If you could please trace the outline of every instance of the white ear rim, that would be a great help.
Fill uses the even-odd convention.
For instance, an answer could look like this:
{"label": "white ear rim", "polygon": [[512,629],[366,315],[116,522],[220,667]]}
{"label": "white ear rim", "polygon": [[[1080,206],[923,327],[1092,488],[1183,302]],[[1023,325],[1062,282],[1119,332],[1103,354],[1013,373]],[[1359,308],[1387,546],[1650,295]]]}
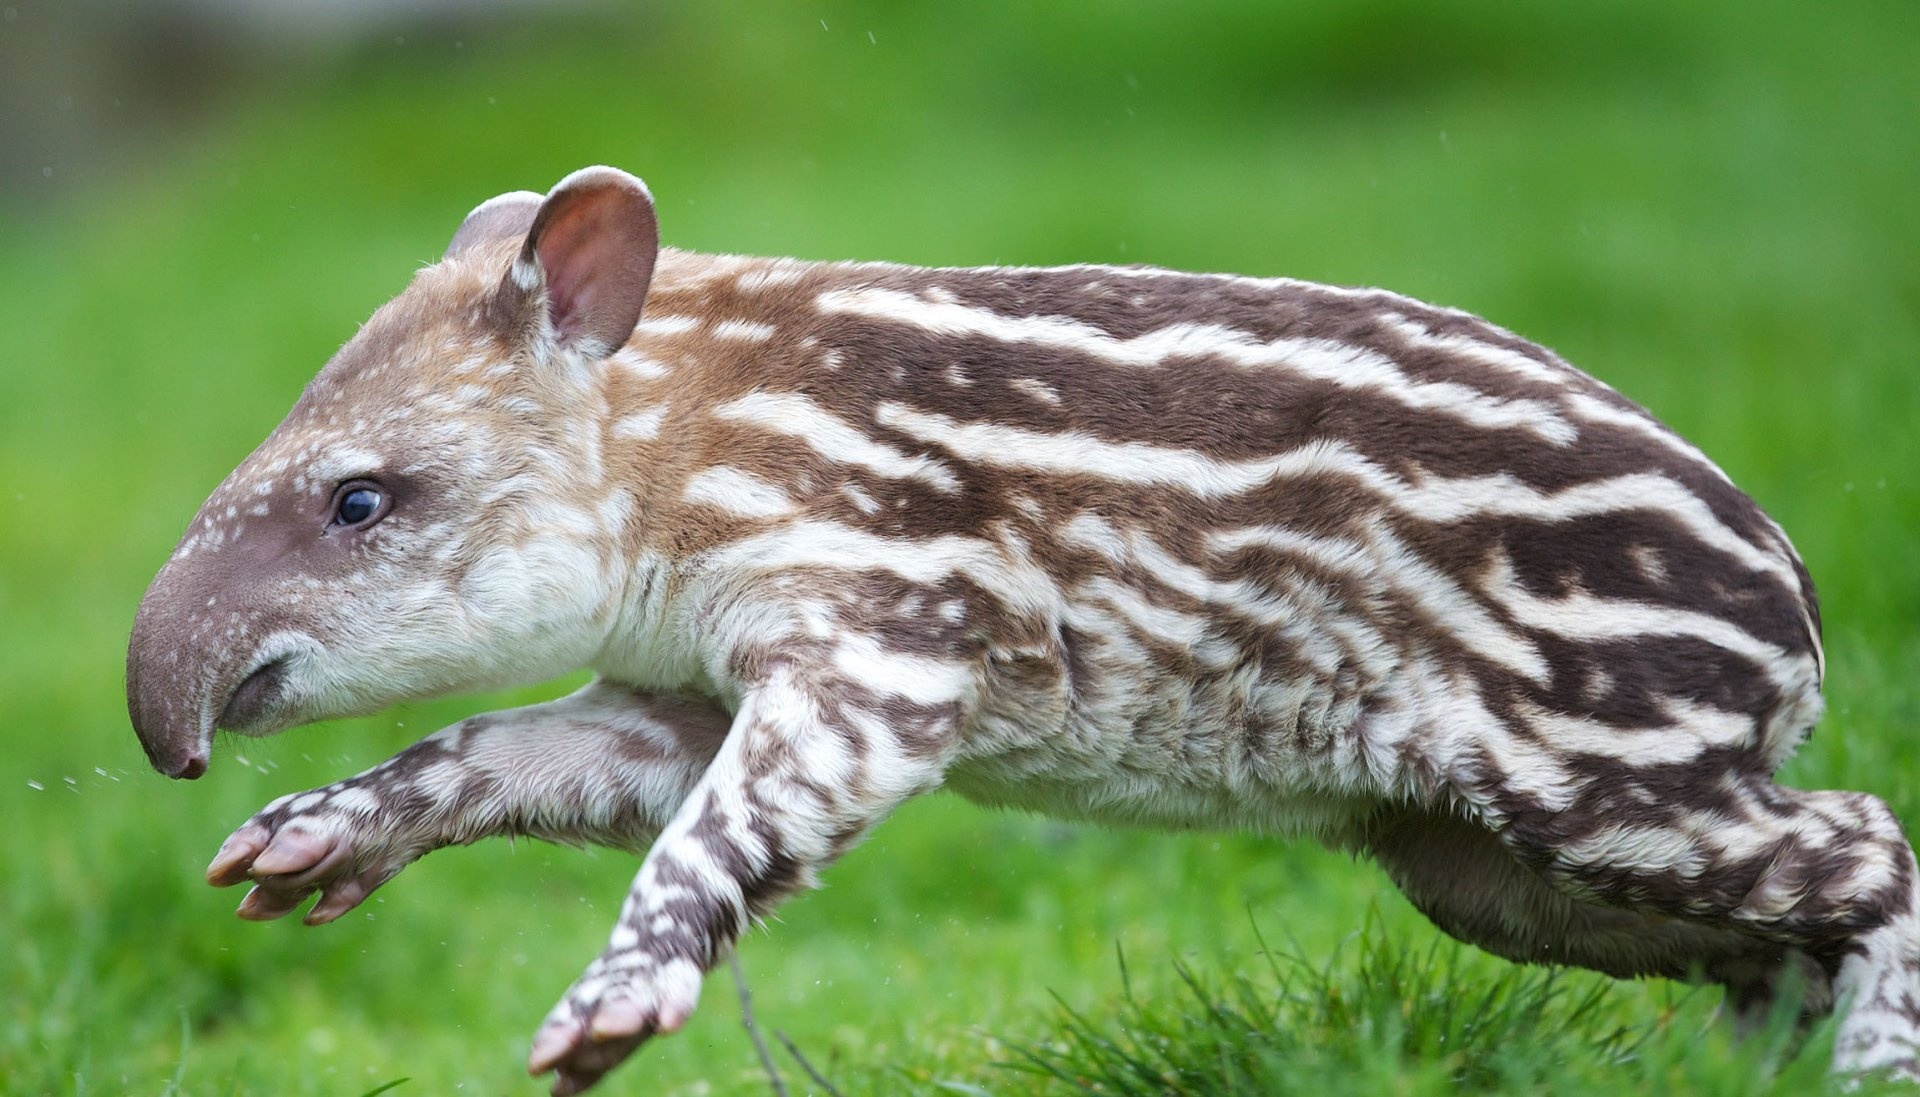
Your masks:
{"label": "white ear rim", "polygon": [[503,193],[487,199],[470,211],[469,217],[479,214],[496,206],[510,203],[539,202],[544,200],[544,195],[528,190],[518,190]]}
{"label": "white ear rim", "polygon": [[[442,259],[450,258],[486,240],[524,236],[525,227],[520,225],[521,219],[529,223],[545,197],[535,192],[522,190],[504,193],[485,200],[468,213],[447,246]],[[526,218],[514,217],[512,211],[527,210]]]}
{"label": "white ear rim", "polygon": [[[646,264],[649,278],[658,249],[657,209],[651,192],[643,180],[623,170],[606,165],[591,165],[573,171],[556,183],[545,197],[522,191],[500,196],[481,206],[529,195],[539,202],[520,249],[508,268],[507,281],[522,294],[550,293],[547,273],[538,255],[541,230],[547,216],[547,208],[572,189],[595,190],[615,189],[625,191],[643,207],[648,221],[652,252]],[[591,340],[582,346],[592,358],[618,349],[619,342],[603,348]],[[550,324],[543,323],[549,342],[558,342]]]}
{"label": "white ear rim", "polygon": [[[525,191],[518,191],[496,197],[475,210],[475,214],[493,202],[528,196],[542,204],[564,191],[576,187],[610,184],[636,192],[650,210],[657,209],[650,189],[642,179],[618,168],[607,165],[591,165],[576,170],[559,180],[544,196]],[[510,269],[510,277],[520,290],[531,293],[544,286],[545,277],[532,253],[524,248],[515,258]]]}
{"label": "white ear rim", "polygon": [[650,208],[655,204],[650,190],[642,179],[621,169],[605,165],[589,165],[570,173],[551,188],[549,195],[577,186],[597,183],[613,183],[638,192]]}

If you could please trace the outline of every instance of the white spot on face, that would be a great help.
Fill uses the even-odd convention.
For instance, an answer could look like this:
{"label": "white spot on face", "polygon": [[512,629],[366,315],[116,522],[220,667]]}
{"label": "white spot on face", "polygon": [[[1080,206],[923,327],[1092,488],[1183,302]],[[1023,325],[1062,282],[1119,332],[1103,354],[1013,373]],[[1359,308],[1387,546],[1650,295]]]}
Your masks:
{"label": "white spot on face", "polygon": [[959,387],[971,387],[976,383],[964,373],[957,365],[949,364],[945,371],[945,377],[950,384]]}
{"label": "white spot on face", "polygon": [[343,443],[329,448],[325,453],[317,455],[311,462],[308,473],[311,478],[321,482],[340,481],[377,472],[382,466],[376,453]]}

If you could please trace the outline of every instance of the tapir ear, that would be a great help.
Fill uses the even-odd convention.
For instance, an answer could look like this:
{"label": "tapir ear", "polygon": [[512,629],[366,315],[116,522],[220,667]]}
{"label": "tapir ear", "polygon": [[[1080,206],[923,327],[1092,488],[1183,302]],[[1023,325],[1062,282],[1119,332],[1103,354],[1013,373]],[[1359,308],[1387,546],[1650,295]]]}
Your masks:
{"label": "tapir ear", "polygon": [[599,358],[611,353],[628,341],[639,319],[658,253],[657,223],[650,193],[639,179],[611,167],[589,167],[571,174],[557,184],[537,210],[522,247],[501,288],[502,294],[544,298],[546,326],[559,345]]}
{"label": "tapir ear", "polygon": [[489,199],[470,212],[454,235],[442,258],[452,258],[477,244],[510,238],[522,240],[530,229],[544,199],[541,195],[528,191],[515,191]]}

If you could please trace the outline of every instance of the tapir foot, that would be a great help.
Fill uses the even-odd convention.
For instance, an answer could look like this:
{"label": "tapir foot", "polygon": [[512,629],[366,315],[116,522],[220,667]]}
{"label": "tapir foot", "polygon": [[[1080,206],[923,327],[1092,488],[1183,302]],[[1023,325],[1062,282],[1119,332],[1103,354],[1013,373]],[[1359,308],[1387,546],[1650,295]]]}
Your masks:
{"label": "tapir foot", "polygon": [[594,1084],[652,1036],[678,1031],[696,1006],[703,972],[693,961],[682,958],[660,961],[640,951],[609,951],[595,961],[552,1010],[534,1038],[527,1069],[534,1075],[555,1071],[552,1093],[557,1097],[580,1093]]}

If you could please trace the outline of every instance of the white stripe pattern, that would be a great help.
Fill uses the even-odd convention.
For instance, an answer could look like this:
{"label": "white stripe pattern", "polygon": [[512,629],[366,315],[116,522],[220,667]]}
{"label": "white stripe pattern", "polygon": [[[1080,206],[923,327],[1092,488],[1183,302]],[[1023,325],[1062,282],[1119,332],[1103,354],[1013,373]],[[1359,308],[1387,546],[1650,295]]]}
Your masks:
{"label": "white stripe pattern", "polygon": [[714,466],[700,470],[690,478],[682,495],[687,502],[714,507],[745,518],[756,519],[775,518],[793,513],[797,507],[782,488],[740,469],[729,466]]}
{"label": "white stripe pattern", "polygon": [[894,403],[881,403],[876,414],[880,423],[944,448],[967,461],[1053,474],[1068,473],[1128,483],[1164,485],[1210,499],[1242,494],[1281,479],[1331,475],[1352,478],[1402,514],[1431,523],[1456,523],[1475,517],[1516,517],[1551,522],[1586,516],[1642,510],[1658,512],[1683,525],[1702,542],[1797,593],[1799,582],[1790,564],[1774,553],[1753,545],[1722,524],[1696,495],[1663,475],[1640,473],[1577,484],[1559,491],[1537,490],[1509,474],[1459,478],[1425,477],[1410,483],[1388,472],[1342,441],[1321,440],[1256,460],[1223,461],[1196,451],[1135,442],[1109,442],[1076,432],[1038,432],[992,423],[964,423]]}
{"label": "white stripe pattern", "polygon": [[754,392],[714,409],[713,415],[719,419],[752,424],[800,440],[821,457],[837,463],[854,466],[886,478],[917,480],[946,493],[959,490],[959,479],[939,461],[926,456],[904,454],[864,434],[803,395],[796,393]]}
{"label": "white stripe pattern", "polygon": [[1324,339],[1280,339],[1262,341],[1248,333],[1213,324],[1177,323],[1128,339],[1118,339],[1089,324],[1067,318],[1040,316],[1012,317],[957,304],[933,303],[893,289],[828,290],[816,300],[822,311],[879,319],[918,327],[941,336],[969,335],[1082,353],[1108,363],[1133,368],[1159,367],[1179,358],[1211,358],[1249,369],[1282,369],[1310,379],[1386,397],[1412,409],[1448,415],[1478,428],[1523,430],[1561,447],[1578,439],[1577,429],[1550,403],[1533,399],[1500,397],[1456,383],[1416,381],[1385,356],[1353,344]]}

